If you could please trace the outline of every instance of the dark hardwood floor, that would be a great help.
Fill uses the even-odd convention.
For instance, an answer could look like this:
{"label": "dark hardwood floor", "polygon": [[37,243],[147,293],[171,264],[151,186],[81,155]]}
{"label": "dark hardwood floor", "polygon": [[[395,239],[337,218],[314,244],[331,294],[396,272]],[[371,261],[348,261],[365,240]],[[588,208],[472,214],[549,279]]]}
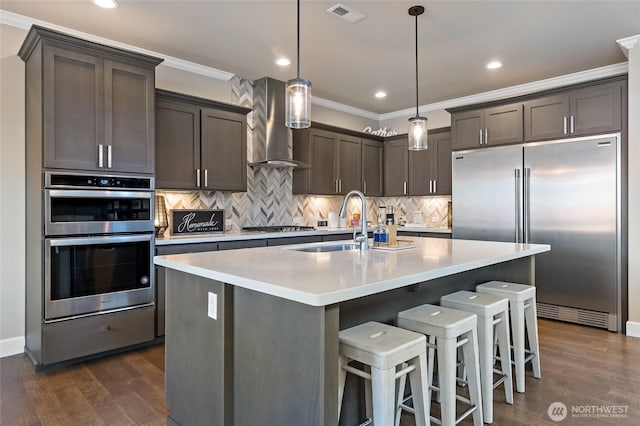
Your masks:
{"label": "dark hardwood floor", "polygon": [[[539,326],[542,372],[543,378],[537,381],[528,370],[526,394],[516,394],[513,406],[504,403],[504,394],[501,387],[495,390],[494,425],[640,425],[640,340],[598,329],[540,319]],[[36,373],[26,356],[18,355],[0,359],[0,421],[2,425],[164,425],[168,409],[164,403],[164,347],[160,345],[137,350],[52,371]],[[555,401],[564,403],[568,409],[568,418],[558,423],[551,421],[547,414],[548,406]],[[612,409],[627,412],[614,417],[585,413]],[[405,426],[415,425],[412,416],[404,415],[401,424]],[[572,417],[572,409],[580,410],[583,417]],[[473,424],[469,419],[460,424]],[[293,418],[291,425],[298,425]]]}

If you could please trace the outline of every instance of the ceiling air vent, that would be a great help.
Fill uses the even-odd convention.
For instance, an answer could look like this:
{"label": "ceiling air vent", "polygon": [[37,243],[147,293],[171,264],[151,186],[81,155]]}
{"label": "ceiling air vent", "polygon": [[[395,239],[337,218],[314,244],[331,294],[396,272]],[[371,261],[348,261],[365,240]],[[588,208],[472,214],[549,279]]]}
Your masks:
{"label": "ceiling air vent", "polygon": [[355,23],[366,17],[364,15],[340,3],[338,3],[327,10],[327,12],[336,16],[350,23]]}

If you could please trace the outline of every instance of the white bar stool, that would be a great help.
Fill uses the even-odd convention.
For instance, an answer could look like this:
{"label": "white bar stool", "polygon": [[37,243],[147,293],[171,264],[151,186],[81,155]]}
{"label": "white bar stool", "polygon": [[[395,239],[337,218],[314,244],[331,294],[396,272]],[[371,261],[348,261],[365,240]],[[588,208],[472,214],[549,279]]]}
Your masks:
{"label": "white bar stool", "polygon": [[[341,409],[347,372],[371,381],[373,405],[371,414],[371,404],[367,401],[367,416],[372,415],[373,426],[393,426],[396,408],[395,399],[395,380],[409,373],[412,393],[414,397],[416,426],[426,426],[430,417],[430,405],[426,399],[430,383],[427,374],[426,339],[424,335],[377,322],[368,322],[339,332],[339,371],[338,396],[339,414]],[[347,364],[352,360],[364,364],[367,372]]]}
{"label": "white bar stool", "polygon": [[[439,384],[439,388],[431,387],[440,392],[441,410],[441,424],[445,426],[453,426],[472,413],[474,426],[482,425],[482,411],[478,356],[477,329],[477,316],[472,313],[429,304],[425,304],[399,313],[397,317],[397,326],[421,333],[429,336],[429,381],[433,373],[433,348],[436,348]],[[456,373],[457,347],[462,347],[464,362],[467,372],[467,381],[470,399],[456,395]],[[456,419],[456,399],[472,406]]]}
{"label": "white bar stool", "polygon": [[[521,393],[525,393],[525,364],[531,360],[534,377],[541,378],[536,307],[536,286],[497,281],[492,281],[476,286],[476,292],[483,293],[488,293],[509,299],[514,354],[513,359],[516,372],[516,390]],[[525,331],[526,331],[529,343],[529,348],[525,348]]]}
{"label": "white bar stool", "polygon": [[[509,327],[509,304],[508,299],[490,294],[477,293],[469,291],[460,291],[446,295],[441,298],[441,306],[475,313],[478,318],[478,338],[484,421],[486,423],[493,423],[493,390],[504,382],[505,399],[508,404],[513,404],[513,388],[511,366]],[[501,370],[494,370],[494,329],[501,356]],[[494,373],[502,375],[494,384]]]}

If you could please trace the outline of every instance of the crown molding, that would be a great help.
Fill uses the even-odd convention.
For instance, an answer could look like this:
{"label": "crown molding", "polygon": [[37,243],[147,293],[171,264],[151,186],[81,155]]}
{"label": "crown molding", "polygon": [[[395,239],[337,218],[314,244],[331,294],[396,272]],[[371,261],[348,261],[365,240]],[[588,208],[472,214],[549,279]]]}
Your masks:
{"label": "crown molding", "polygon": [[379,114],[362,109],[343,104],[323,98],[312,96],[311,102],[316,105],[321,106],[335,110],[378,121],[380,120],[380,114]]}
{"label": "crown molding", "polygon": [[[468,96],[430,104],[423,105],[419,107],[419,112],[425,112],[468,105],[476,104],[519,96],[538,92],[570,85],[628,73],[628,62],[616,64],[579,72],[509,87]],[[384,121],[397,118],[407,117],[415,114],[415,107],[388,113],[380,115],[379,121]]]}
{"label": "crown molding", "polygon": [[161,65],[224,81],[229,81],[235,74],[214,68],[198,64],[137,47],[68,28],[3,10],[0,9],[0,23],[22,29],[29,30],[32,25],[42,26],[90,41],[118,48],[161,58],[165,61]]}
{"label": "crown molding", "polygon": [[616,42],[619,46],[627,58],[628,56],[628,51],[635,46],[640,46],[640,34],[637,35],[628,37],[617,40],[616,41]]}

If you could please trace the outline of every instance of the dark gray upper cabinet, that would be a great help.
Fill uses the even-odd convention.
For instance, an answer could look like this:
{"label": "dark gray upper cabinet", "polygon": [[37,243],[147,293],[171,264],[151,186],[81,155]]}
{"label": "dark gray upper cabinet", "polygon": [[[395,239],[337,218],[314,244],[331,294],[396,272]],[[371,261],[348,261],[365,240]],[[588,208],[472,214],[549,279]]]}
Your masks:
{"label": "dark gray upper cabinet", "polygon": [[[381,165],[380,148],[376,153],[374,141],[361,138],[359,132],[342,129],[314,122],[314,127],[293,131],[293,159],[308,164],[309,168],[298,168],[293,170],[293,181],[292,190],[294,194],[343,195],[352,190],[364,190],[364,178],[371,179],[371,195],[381,193],[381,172],[372,170],[374,163]],[[365,161],[369,161],[368,170],[364,169]]]}
{"label": "dark gray upper cabinet", "polygon": [[337,173],[336,177],[338,181],[338,193],[345,194],[352,190],[361,190],[362,184],[362,164],[361,139],[352,136],[342,135],[337,135],[337,154],[336,159],[337,165],[336,167]]}
{"label": "dark gray upper cabinet", "polygon": [[247,179],[247,152],[246,129],[246,115],[206,108],[201,110],[201,162],[202,172],[201,181],[203,189],[207,189],[242,192],[246,191]]}
{"label": "dark gray upper cabinet", "polygon": [[382,142],[366,139],[362,139],[362,192],[368,196],[384,196],[384,191],[383,172],[384,146]]}
{"label": "dark gray upper cabinet", "polygon": [[452,149],[457,150],[523,142],[523,136],[522,126],[523,120],[523,107],[521,103],[514,103],[505,105],[466,111],[455,112],[451,114]]}
{"label": "dark gray upper cabinet", "polygon": [[401,196],[408,195],[409,167],[409,162],[408,139],[406,134],[398,137],[393,137],[384,143],[384,196]]}
{"label": "dark gray upper cabinet", "polygon": [[155,66],[160,63],[161,59],[96,44],[41,27],[33,26],[20,50],[19,55],[26,63],[28,92],[30,97],[28,137],[42,135],[42,163],[45,168],[153,174],[154,170],[154,86]]}
{"label": "dark gray upper cabinet", "polygon": [[609,83],[591,86],[574,90],[564,93],[532,100],[524,103],[524,129],[525,141],[536,141],[571,136],[580,136],[620,130],[622,123],[622,95],[625,85],[624,81],[617,81]]}
{"label": "dark gray upper cabinet", "polygon": [[431,151],[431,173],[430,178],[431,182],[429,195],[451,195],[452,191],[452,150],[451,146],[452,142],[451,133],[448,129],[438,132],[434,132],[429,135],[429,147],[428,151]]}
{"label": "dark gray upper cabinet", "polygon": [[156,187],[162,189],[199,189],[240,192],[246,191],[247,167],[246,115],[250,110],[245,108],[158,89],[156,98]]}
{"label": "dark gray upper cabinet", "polygon": [[451,195],[451,132],[449,127],[429,130],[428,143],[428,149],[420,151],[409,151],[407,134],[390,138],[385,144],[384,162],[385,166],[384,187],[384,196],[401,196],[405,195],[414,196]]}
{"label": "dark gray upper cabinet", "polygon": [[197,189],[196,183],[196,171],[200,166],[200,109],[196,105],[157,99],[156,104],[156,187],[164,189]]}

